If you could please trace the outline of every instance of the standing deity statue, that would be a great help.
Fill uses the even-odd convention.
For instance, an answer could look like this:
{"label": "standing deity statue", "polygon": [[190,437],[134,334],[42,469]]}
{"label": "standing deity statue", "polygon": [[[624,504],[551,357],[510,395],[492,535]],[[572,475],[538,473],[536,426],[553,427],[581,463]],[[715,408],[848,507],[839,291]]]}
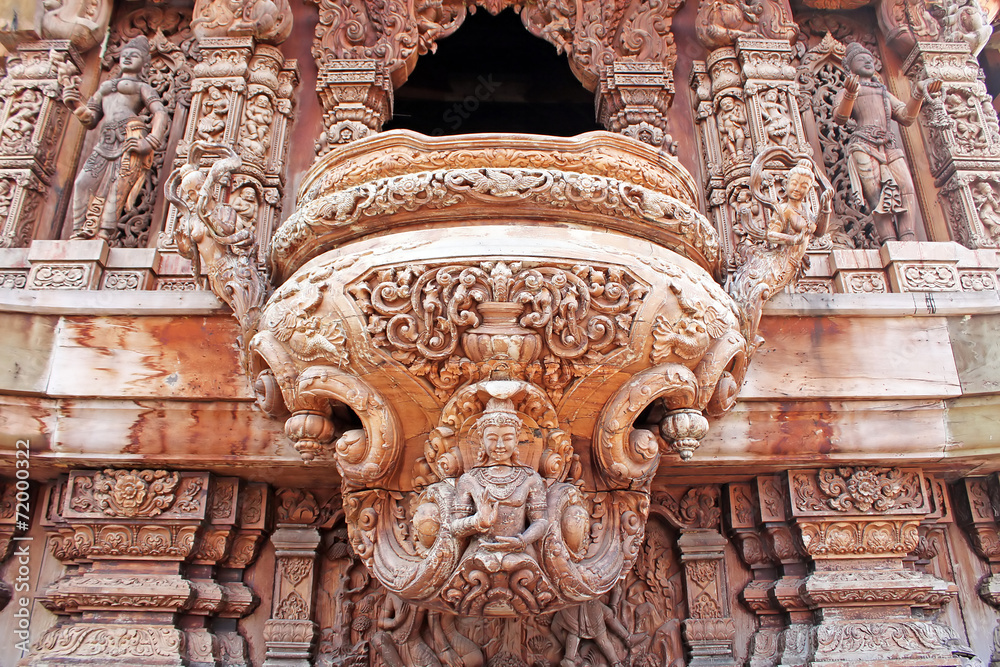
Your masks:
{"label": "standing deity statue", "polygon": [[[76,90],[67,90],[62,98],[85,126],[93,130],[103,118],[99,141],[75,180],[72,209],[73,239],[87,239],[96,236],[109,240],[115,232],[117,220],[123,211],[132,208],[153,162],[153,152],[162,145],[169,121],[168,113],[155,89],[141,79],[143,69],[150,59],[149,39],[141,35],[127,42],[120,54],[121,75],[101,84],[98,90],[84,106]],[[151,127],[148,131],[141,114],[145,111],[152,115]]]}
{"label": "standing deity statue", "polygon": [[538,472],[520,462],[517,449],[522,422],[509,399],[491,398],[483,415],[476,423],[475,430],[481,443],[477,465],[460,477],[456,485],[451,530],[457,538],[474,537],[466,552],[480,568],[488,572],[513,571],[527,561],[534,560],[528,552],[534,543],[543,537],[548,526],[545,484]]}
{"label": "standing deity statue", "polygon": [[884,84],[875,78],[875,60],[871,52],[855,41],[847,46],[842,65],[852,73],[834,101],[834,121],[844,125],[851,117],[858,122],[848,143],[850,183],[857,199],[872,212],[875,228],[881,243],[894,240],[915,241],[917,200],[913,181],[903,150],[897,145],[891,126],[892,119],[905,126],[911,125],[916,119],[923,102],[941,89],[941,82],[936,80],[920,82],[916,85],[909,103],[904,103],[890,93]]}

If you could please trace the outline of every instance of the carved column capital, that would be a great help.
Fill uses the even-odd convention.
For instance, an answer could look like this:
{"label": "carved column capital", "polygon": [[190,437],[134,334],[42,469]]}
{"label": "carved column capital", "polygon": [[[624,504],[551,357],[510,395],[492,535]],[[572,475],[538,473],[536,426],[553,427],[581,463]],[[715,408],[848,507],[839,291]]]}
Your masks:
{"label": "carved column capital", "polygon": [[[919,523],[935,512],[933,498],[922,470],[913,468],[845,467],[814,470],[797,470],[788,472],[790,506],[806,550],[815,563],[815,571],[805,579],[804,599],[822,613],[822,621],[817,630],[816,660],[844,660],[858,658],[877,648],[886,654],[891,665],[912,665],[914,660],[932,660],[941,665],[955,665],[949,642],[954,633],[949,628],[911,615],[910,607],[943,605],[957,594],[956,586],[928,574],[903,568],[903,558],[919,546]],[[861,636],[874,638],[858,642],[850,638]]]}
{"label": "carved column capital", "polygon": [[598,121],[609,131],[617,132],[651,145],[676,153],[676,145],[668,131],[667,112],[674,94],[673,73],[661,62],[625,60],[607,66],[601,78],[597,108]]}

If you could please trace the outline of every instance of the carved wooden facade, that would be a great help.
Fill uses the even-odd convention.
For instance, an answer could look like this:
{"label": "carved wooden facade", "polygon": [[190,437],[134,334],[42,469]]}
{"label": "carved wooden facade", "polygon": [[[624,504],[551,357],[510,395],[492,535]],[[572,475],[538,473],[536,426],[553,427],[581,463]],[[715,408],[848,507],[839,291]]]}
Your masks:
{"label": "carved wooden facade", "polygon": [[[120,0],[24,1],[0,25],[0,509],[0,663],[6,665],[669,667],[1000,665],[1000,463],[996,450],[1000,404],[1000,126],[985,71],[997,2],[908,0],[714,0],[628,3],[482,0],[167,0],[143,6]],[[388,126],[414,69],[479,13],[508,16],[560,54],[560,63],[593,98],[597,131],[570,137],[505,132],[430,136]]]}

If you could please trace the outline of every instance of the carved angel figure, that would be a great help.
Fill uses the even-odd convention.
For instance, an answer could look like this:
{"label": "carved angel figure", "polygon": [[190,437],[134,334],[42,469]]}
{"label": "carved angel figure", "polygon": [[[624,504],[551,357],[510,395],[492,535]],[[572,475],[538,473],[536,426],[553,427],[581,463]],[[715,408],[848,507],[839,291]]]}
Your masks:
{"label": "carved angel figure", "polygon": [[546,514],[546,485],[536,470],[520,463],[517,453],[518,436],[522,423],[509,399],[491,398],[483,415],[474,428],[481,442],[478,464],[460,477],[456,485],[451,531],[457,538],[475,536],[465,554],[486,572],[515,571],[526,560],[534,560],[528,553],[529,547],[542,538],[548,525]]}
{"label": "carved angel figure", "polygon": [[[192,261],[192,273],[198,278],[203,261],[212,291],[231,306],[243,330],[243,340],[248,340],[256,328],[266,292],[263,278],[256,265],[254,228],[245,218],[251,210],[256,211],[256,193],[250,188],[253,201],[248,203],[244,198],[245,187],[234,199],[232,205],[221,204],[215,196],[216,186],[228,183],[232,173],[242,165],[242,160],[230,147],[196,141],[190,148],[189,162],[171,173],[165,186],[165,195],[181,212],[174,233],[174,239],[180,254]],[[204,155],[218,158],[206,174],[197,167]]]}
{"label": "carved angel figure", "polygon": [[856,197],[871,211],[880,242],[896,240],[915,241],[917,200],[911,174],[903,150],[897,146],[891,126],[892,119],[905,126],[911,125],[916,119],[923,102],[942,88],[939,79],[917,83],[909,103],[904,103],[889,92],[884,84],[875,79],[875,58],[861,43],[853,42],[847,46],[842,64],[852,73],[834,101],[834,121],[844,125],[850,117],[858,121],[848,143],[850,182]]}
{"label": "carved angel figure", "polygon": [[[731,281],[729,291],[739,306],[744,337],[755,347],[759,344],[756,334],[764,303],[796,278],[802,266],[810,238],[822,236],[826,233],[832,211],[832,186],[808,156],[793,154],[783,147],[773,146],[762,152],[751,164],[751,191],[769,212],[765,227],[758,226],[748,207],[740,210],[742,224],[749,237],[757,242],[748,251],[748,256]],[[772,180],[768,193],[764,191],[765,166],[777,160],[794,165],[788,172],[783,195],[779,196]],[[812,210],[809,201],[809,193],[817,187],[817,180],[822,184],[818,210]]]}
{"label": "carved angel figure", "polygon": [[[166,134],[169,116],[156,90],[140,77],[150,57],[150,46],[147,37],[141,35],[129,41],[122,50],[120,56],[121,76],[103,82],[85,106],[74,89],[64,90],[63,99],[85,126],[92,129],[103,119],[99,140],[75,180],[72,210],[74,239],[87,239],[97,235],[108,240],[113,235],[119,214],[133,206],[152,164],[154,151],[160,147]],[[142,116],[143,112],[152,114],[152,126],[148,133]]]}

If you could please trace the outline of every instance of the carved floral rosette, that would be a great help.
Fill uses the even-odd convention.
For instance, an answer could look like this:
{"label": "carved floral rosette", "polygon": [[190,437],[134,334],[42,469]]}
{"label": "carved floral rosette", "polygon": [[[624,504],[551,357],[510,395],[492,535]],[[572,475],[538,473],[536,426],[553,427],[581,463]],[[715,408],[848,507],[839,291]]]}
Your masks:
{"label": "carved floral rosette", "polygon": [[[272,272],[282,283],[265,306],[249,351],[258,403],[270,416],[285,419],[286,432],[304,459],[335,466],[342,477],[345,516],[354,551],[386,589],[417,605],[464,614],[495,616],[547,613],[604,595],[632,567],[643,539],[652,478],[663,455],[690,457],[709,427],[704,414],[720,414],[731,408],[746,370],[747,352],[734,302],[711,276],[720,267],[715,231],[695,209],[694,183],[673,158],[612,134],[540,141],[513,136],[433,139],[392,131],[336,148],[318,162],[301,186],[298,209],[275,234],[271,254]],[[535,495],[535,514],[544,516],[544,533],[498,564],[475,558],[480,538],[454,528],[461,513],[455,498],[463,478],[480,468],[477,420],[484,415],[498,382],[521,422],[517,446],[522,467],[544,486],[544,504]],[[343,426],[348,409],[359,418],[361,429]],[[531,241],[526,243],[522,226],[532,221]]]}

